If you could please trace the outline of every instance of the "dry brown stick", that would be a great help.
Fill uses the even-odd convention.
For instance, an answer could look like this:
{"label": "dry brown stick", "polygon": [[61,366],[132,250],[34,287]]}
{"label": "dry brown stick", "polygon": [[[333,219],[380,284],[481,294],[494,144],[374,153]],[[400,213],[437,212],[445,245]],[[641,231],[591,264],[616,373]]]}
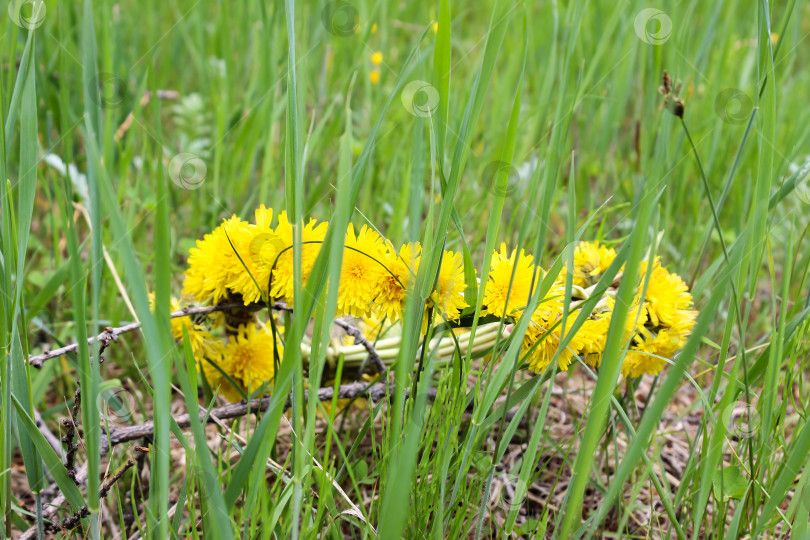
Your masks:
{"label": "dry brown stick", "polygon": [[[103,484],[98,495],[102,498],[106,497],[113,486],[125,473],[127,470],[135,465],[135,460],[129,457],[127,461]],[[141,449],[137,448],[139,450]]]}
{"label": "dry brown stick", "polygon": [[[249,307],[241,303],[228,303],[211,306],[203,306],[185,307],[170,314],[170,318],[174,318],[198,315],[204,315],[234,309],[245,309]],[[87,339],[88,346],[97,341],[101,343],[100,353],[121,335],[138,329],[142,326],[139,321],[118,327],[108,327],[98,335]],[[44,361],[70,353],[78,351],[78,344],[76,343],[37,355],[29,356],[28,361],[31,366],[38,369],[42,367]],[[287,305],[282,303],[275,303],[271,305],[271,309],[277,310],[292,311]]]}
{"label": "dry brown stick", "polygon": [[67,470],[67,474],[72,480],[78,484],[75,467],[75,454],[79,446],[74,440],[76,436],[78,428],[78,419],[81,413],[81,387],[78,386],[74,395],[74,403],[72,409],[72,417],[63,419],[62,424],[65,429],[65,434],[61,440],[68,447],[65,456],[65,466]]}
{"label": "dry brown stick", "polygon": [[[103,348],[109,347],[110,342],[117,340],[118,336],[139,329],[141,325],[140,322],[134,322],[129,324],[113,328],[109,327],[96,336],[87,339],[87,343],[90,345],[97,341],[101,343]],[[209,306],[187,307],[169,314],[171,318],[208,314],[229,309],[244,308],[243,304],[230,303],[232,304],[220,304],[213,306]],[[37,355],[29,356],[28,361],[31,366],[38,369],[42,367],[44,361],[73,352],[78,351],[78,344],[76,343]]]}
{"label": "dry brown stick", "polygon": [[[272,395],[247,401],[243,401],[211,409],[207,419],[208,423],[214,423],[215,419],[224,420],[245,416],[248,412],[253,413],[266,411],[272,399]],[[362,396],[366,396],[377,402],[386,396],[389,392],[393,392],[393,384],[378,383],[370,385],[366,382],[359,381],[342,385],[338,389],[338,399],[344,399]],[[152,435],[154,428],[154,421],[148,421],[138,425],[112,428],[105,440],[112,446]],[[332,399],[334,395],[334,387],[326,387],[317,390],[317,396],[320,401],[327,401]],[[188,413],[174,417],[180,428],[190,427],[190,417]],[[203,410],[199,414],[200,419],[204,419],[207,413]],[[292,406],[289,398],[285,404],[285,410]],[[304,392],[304,399],[308,400],[308,391]],[[431,392],[435,397],[435,388]]]}
{"label": "dry brown stick", "polygon": [[[373,346],[362,334],[361,330],[338,318],[334,323],[355,339],[355,344],[361,345],[367,350],[370,359],[380,373],[385,373],[386,367]],[[139,321],[118,327],[108,327],[102,332],[96,336],[88,338],[87,342],[90,346],[95,342],[100,342],[100,355],[114,341],[121,335],[138,329],[142,326]],[[174,318],[198,315],[205,315],[217,312],[235,309],[244,309],[248,307],[241,303],[229,303],[210,306],[185,307],[170,314],[170,318]],[[78,343],[69,345],[45,352],[39,355],[33,355],[28,358],[28,362],[32,367],[40,369],[46,360],[58,357],[78,350]],[[271,305],[271,309],[281,311],[291,311],[290,307],[283,303],[278,302]],[[260,302],[254,306],[262,306]]]}
{"label": "dry brown stick", "polygon": [[[67,504],[66,496],[61,492],[57,497],[43,508],[43,520],[50,521],[60,509],[64,509]],[[113,483],[119,479],[135,462],[130,458],[123,468],[116,472],[110,480],[102,485],[102,491],[105,493],[111,489]],[[86,481],[88,473],[88,465],[86,461],[76,472],[76,482],[79,486]],[[36,526],[33,526],[20,536],[20,540],[31,540],[36,538],[37,533]],[[101,445],[100,454],[103,458],[108,452],[110,448],[104,440]],[[77,513],[83,511],[80,509]],[[132,462],[131,466],[128,462]]]}
{"label": "dry brown stick", "polygon": [[[80,523],[82,519],[91,515],[86,505],[80,508],[80,509],[64,519],[60,522],[50,523],[48,529],[52,531],[59,530],[69,531],[77,527]],[[129,458],[108,480],[103,483],[98,495],[102,499],[106,497],[113,486],[131,467],[135,465],[135,460]]]}
{"label": "dry brown stick", "polygon": [[355,344],[363,346],[367,352],[370,360],[380,374],[384,374],[386,372],[387,368],[385,364],[381,359],[375,348],[362,333],[360,329],[350,324],[346,321],[342,319],[337,319],[333,322],[338,326],[341,327],[348,335],[354,338]]}

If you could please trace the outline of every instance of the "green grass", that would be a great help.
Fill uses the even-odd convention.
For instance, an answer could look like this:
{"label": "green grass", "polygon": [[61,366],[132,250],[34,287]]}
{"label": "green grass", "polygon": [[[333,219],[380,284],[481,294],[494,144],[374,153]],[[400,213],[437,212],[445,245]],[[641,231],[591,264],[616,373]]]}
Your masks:
{"label": "green grass", "polygon": [[[802,2],[568,2],[303,2],[45,1],[43,13],[0,17],[0,200],[2,260],[0,288],[0,496],[4,517],[0,539],[46,524],[41,515],[54,481],[73,512],[86,504],[91,515],[73,537],[109,538],[131,513],[143,537],[496,537],[804,537],[810,533],[808,315],[810,109],[803,106],[810,87],[807,50],[810,11]],[[493,249],[502,242],[528,250],[547,269],[561,269],[579,239],[598,239],[621,248],[604,284],[621,270],[630,275],[650,251],[689,282],[701,315],[686,347],[658,377],[630,383],[618,377],[627,346],[614,324],[601,367],[531,375],[520,369],[520,339],[498,341],[499,362],[483,362],[471,354],[473,336],[448,364],[419,351],[422,338],[445,328],[422,328],[422,312],[444,249],[463,252],[474,330],[480,323],[483,289],[470,278],[487,274]],[[284,322],[284,347],[269,409],[254,421],[238,420],[228,429],[195,422],[185,432],[175,425],[171,412],[211,407],[186,345],[173,343],[166,320],[172,296],[179,296],[189,246],[233,213],[245,218],[262,202],[296,221],[314,217],[331,224],[308,284],[297,284],[293,311]],[[333,385],[325,363],[337,305],[343,232],[349,223],[370,224],[395,243],[420,240],[424,253],[404,317],[401,348],[389,377],[395,389],[388,403],[325,407],[303,391]],[[116,379],[133,406],[129,424],[155,419],[155,432],[142,476],[129,471],[106,498],[73,482],[34,420],[37,411],[57,437],[80,382],[83,437],[79,453],[92,481],[111,474],[134,452],[125,444],[102,457],[104,401],[94,396]],[[34,370],[24,358],[138,319],[144,327],[109,346],[100,365],[97,347],[86,347]],[[682,123],[658,90],[664,70],[671,75],[685,107]],[[169,163],[182,152],[194,155],[195,176],[183,183]],[[639,284],[624,279],[617,295],[617,313],[634,313],[630,302]],[[514,481],[513,505],[498,504],[504,473]],[[312,350],[306,370],[296,345],[310,335]],[[636,17],[651,6],[664,11],[646,26]],[[529,302],[531,310],[552,283],[546,279]],[[749,422],[730,412],[748,403]],[[576,330],[584,321],[571,316],[562,324]],[[384,54],[378,69],[370,59],[377,50]],[[292,250],[300,266],[301,243]]]}

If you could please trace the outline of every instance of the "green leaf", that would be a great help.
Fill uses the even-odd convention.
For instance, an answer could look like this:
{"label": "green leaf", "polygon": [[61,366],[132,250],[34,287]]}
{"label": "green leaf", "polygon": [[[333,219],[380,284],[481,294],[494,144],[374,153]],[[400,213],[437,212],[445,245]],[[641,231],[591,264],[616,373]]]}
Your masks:
{"label": "green leaf", "polygon": [[749,481],[743,474],[740,468],[735,465],[729,465],[717,470],[713,478],[713,485],[714,495],[718,500],[737,499],[741,499],[747,491],[749,485]]}

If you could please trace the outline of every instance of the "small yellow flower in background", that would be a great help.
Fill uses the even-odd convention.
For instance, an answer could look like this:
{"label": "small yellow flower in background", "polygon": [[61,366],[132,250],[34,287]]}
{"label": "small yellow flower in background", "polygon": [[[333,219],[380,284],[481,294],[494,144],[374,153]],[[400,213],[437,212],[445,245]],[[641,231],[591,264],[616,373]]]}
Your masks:
{"label": "small yellow flower in background", "polygon": [[383,61],[383,52],[377,51],[371,54],[370,58],[371,62],[375,67],[370,71],[369,78],[371,83],[377,85],[380,81],[381,77],[381,73],[379,67]]}
{"label": "small yellow flower in background", "polygon": [[432,29],[434,33],[434,34],[438,32],[438,28],[439,26],[438,22],[434,22],[432,25]]}
{"label": "small yellow flower in background", "polygon": [[378,25],[375,23],[373,23],[371,27],[370,32],[371,34],[375,34],[376,33],[378,29]]}
{"label": "small yellow flower in background", "polygon": [[[502,243],[500,249],[493,254],[491,269],[485,291],[484,303],[487,307],[487,313],[499,317],[512,315],[514,310],[525,306],[532,293],[532,280],[537,273],[531,255],[527,256],[522,249],[517,261],[517,268],[515,268],[516,250],[511,251],[511,255],[507,252],[506,244]],[[537,286],[538,278],[534,282]]]}
{"label": "small yellow flower in background", "polygon": [[374,301],[380,314],[386,316],[392,323],[397,321],[402,315],[408,287],[417,272],[420,260],[421,247],[418,242],[405,244],[401,247],[399,252],[388,246],[382,260],[385,267],[376,288]]}
{"label": "small yellow flower in background", "polygon": [[341,314],[359,317],[370,315],[376,289],[385,271],[381,263],[384,253],[384,247],[381,237],[372,229],[364,225],[356,236],[354,232],[354,228],[350,223],[346,234],[338,297],[338,310]]}

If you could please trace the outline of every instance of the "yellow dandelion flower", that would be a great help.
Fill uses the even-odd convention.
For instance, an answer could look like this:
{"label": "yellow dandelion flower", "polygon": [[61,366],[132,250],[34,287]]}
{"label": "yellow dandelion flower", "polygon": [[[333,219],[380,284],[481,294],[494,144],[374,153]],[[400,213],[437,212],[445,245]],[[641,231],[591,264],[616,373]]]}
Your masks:
{"label": "yellow dandelion flower", "polygon": [[376,69],[374,69],[370,71],[369,78],[370,82],[375,85],[379,83],[381,75],[380,70]]}
{"label": "yellow dandelion flower", "polygon": [[242,270],[233,274],[227,284],[228,289],[240,295],[245,305],[260,301],[268,293],[271,268],[278,252],[284,247],[282,240],[271,230],[272,210],[262,206],[255,211],[255,225],[249,225],[243,233],[231,239],[241,259]]}
{"label": "yellow dandelion flower", "polygon": [[643,326],[633,339],[633,345],[623,361],[622,374],[626,377],[638,377],[647,373],[653,375],[659,373],[667,363],[665,359],[670,358],[678,349],[679,338],[670,334],[667,330],[653,332]]}
{"label": "yellow dandelion flower", "polygon": [[[536,373],[543,371],[551,362],[559,347],[562,328],[563,302],[558,290],[552,290],[547,297],[538,307],[533,314],[522,343],[522,353],[528,355],[527,361],[530,369]],[[572,362],[573,357],[581,352],[586,345],[592,345],[593,338],[589,335],[578,332],[574,334],[564,349],[559,353],[558,364],[561,370],[566,371]],[[570,326],[579,314],[576,310],[568,313],[566,324],[566,336],[570,331]]]}
{"label": "yellow dandelion flower", "polygon": [[[483,303],[487,308],[487,313],[500,317],[513,315],[515,310],[525,305],[532,294],[532,282],[537,273],[536,269],[532,262],[534,257],[525,255],[522,249],[518,258],[516,250],[511,251],[511,256],[507,251],[506,245],[502,243],[500,249],[493,254],[491,269],[485,290]],[[517,256],[517,268],[514,267]]]}
{"label": "yellow dandelion flower", "polygon": [[[223,355],[215,359],[205,358],[197,368],[204,376],[211,390],[217,392],[231,402],[237,402],[244,398],[240,392],[223,374],[223,372],[230,375],[231,368],[225,356]],[[222,348],[224,354],[224,344]],[[237,384],[235,380],[233,382]]]}
{"label": "yellow dandelion flower", "polygon": [[226,397],[230,401],[235,402],[243,399],[242,395],[224,374],[226,374],[231,377],[234,383],[239,384],[232,376],[232,367],[229,359],[225,355],[226,344],[219,342],[218,347],[218,354],[215,358],[206,356],[199,361],[197,367],[199,372],[203,374],[211,389]]}
{"label": "yellow dandelion flower", "polygon": [[667,363],[665,359],[671,359],[685,345],[695,323],[696,312],[685,310],[673,325],[653,328],[645,326],[638,328],[633,338],[632,346],[623,363],[622,372],[626,377],[638,377],[645,374],[655,375],[660,372]]}
{"label": "yellow dandelion flower", "polygon": [[[279,241],[278,260],[273,275],[273,282],[271,286],[271,296],[278,298],[285,298],[288,303],[293,303],[294,283],[293,226],[288,221],[286,212],[281,212],[278,218],[279,222],[274,232]],[[311,218],[301,231],[302,245],[301,274],[300,278],[303,286],[305,285],[319,252],[326,233],[328,223],[319,223]]]}
{"label": "yellow dandelion flower", "polygon": [[588,287],[596,283],[601,277],[613,261],[616,255],[615,250],[611,249],[599,244],[599,242],[579,242],[575,250],[573,264],[574,262],[573,284],[582,287]]}
{"label": "yellow dandelion flower", "polygon": [[401,317],[406,297],[407,289],[414,278],[419,267],[421,247],[418,242],[403,244],[398,253],[388,245],[382,260],[387,270],[383,270],[382,274],[377,283],[375,294],[375,309],[379,314],[384,315],[393,323]]}
{"label": "yellow dandelion flower", "polygon": [[377,52],[372,53],[370,58],[373,65],[380,65],[383,61],[383,53],[379,51],[375,51]]}
{"label": "yellow dandelion flower", "polygon": [[188,332],[192,350],[196,363],[198,369],[207,364],[206,359],[217,360],[221,358],[223,353],[224,347],[222,341],[216,338],[201,325],[194,325],[193,330]]}
{"label": "yellow dandelion flower", "polygon": [[[582,353],[587,364],[598,368],[601,363],[609,327],[612,319],[615,302],[612,297],[605,297],[602,306],[586,320],[579,332],[590,337],[592,341],[583,348]],[[644,326],[646,320],[643,311],[637,319],[638,309],[638,303],[630,308],[624,323],[623,341],[630,340],[636,331]]]}
{"label": "yellow dandelion flower", "polygon": [[216,303],[227,296],[229,282],[244,269],[230,242],[238,242],[245,235],[250,234],[250,225],[234,215],[230,219],[225,221],[211,233],[205,235],[203,240],[198,240],[195,247],[191,248],[188,260],[188,268],[185,274],[183,293],[201,303],[211,302]]}
{"label": "yellow dandelion flower", "polygon": [[353,226],[349,224],[345,239],[345,244],[338,295],[338,313],[360,317],[370,315],[371,305],[378,285],[385,270],[381,264],[384,253],[384,246],[381,238],[374,230],[364,225],[356,236]]}
{"label": "yellow dandelion flower", "polygon": [[[182,340],[183,336],[183,327],[187,328],[191,332],[194,327],[190,317],[175,317],[170,319],[170,323],[172,335],[175,340]],[[170,302],[170,311],[173,312],[181,309],[179,300],[175,297],[171,297]],[[148,297],[150,305],[150,310],[154,313],[156,298],[154,292],[149,292]]]}
{"label": "yellow dandelion flower", "polygon": [[583,324],[578,333],[582,337],[584,344],[581,352],[587,364],[598,366],[601,361],[601,357],[604,350],[610,319],[609,313],[591,315]]}
{"label": "yellow dandelion flower", "polygon": [[252,324],[240,326],[236,335],[231,337],[224,351],[224,362],[229,376],[235,381],[242,385],[247,394],[256,391],[264,385],[272,381],[275,371],[275,355],[274,351],[278,351],[279,359],[283,354],[283,349],[280,344],[276,344],[271,330],[265,327],[257,329],[256,325]]}
{"label": "yellow dandelion flower", "polygon": [[459,318],[462,309],[468,306],[464,299],[464,293],[466,286],[464,275],[463,260],[461,252],[445,251],[442,258],[436,288],[431,296],[430,303],[446,320],[455,320]]}
{"label": "yellow dandelion flower", "polygon": [[[653,326],[663,325],[668,326],[672,325],[681,318],[688,315],[692,308],[692,298],[687,286],[677,274],[670,273],[662,267],[656,259],[645,295],[645,303],[650,320]],[[641,277],[645,276],[649,265],[645,260],[640,267]]]}
{"label": "yellow dandelion flower", "polygon": [[273,210],[272,208],[268,208],[263,204],[254,211],[254,219],[256,226],[262,229],[270,229],[272,224]]}

